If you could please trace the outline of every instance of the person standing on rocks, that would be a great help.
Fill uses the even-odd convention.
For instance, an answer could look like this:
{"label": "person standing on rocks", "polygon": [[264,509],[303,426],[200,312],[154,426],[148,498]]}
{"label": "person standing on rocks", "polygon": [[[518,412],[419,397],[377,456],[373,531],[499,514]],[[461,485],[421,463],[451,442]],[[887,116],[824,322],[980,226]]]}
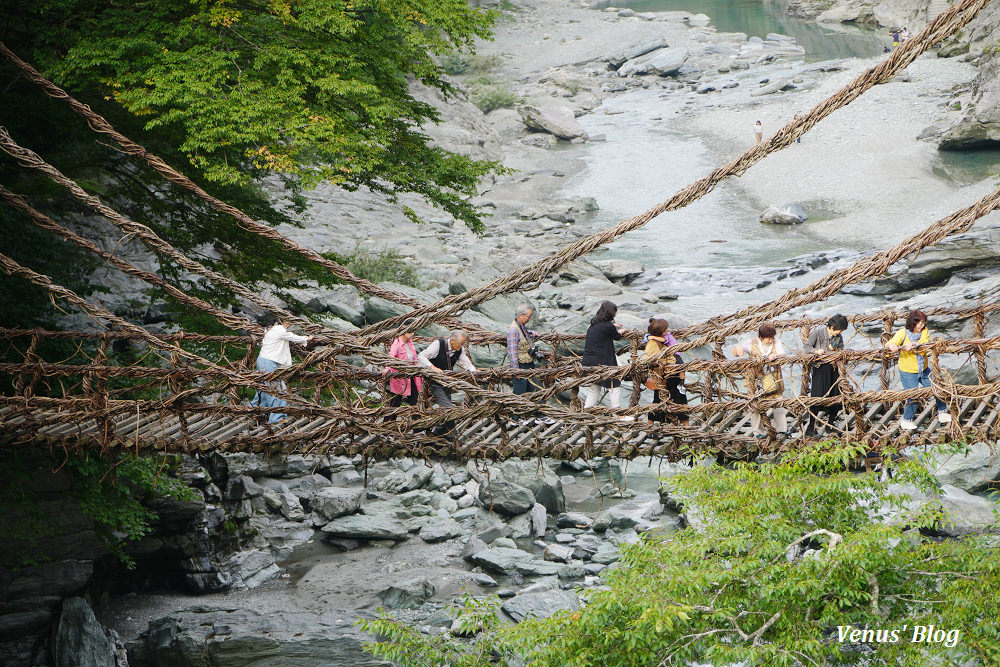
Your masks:
{"label": "person standing on rocks", "polygon": [[[805,352],[819,354],[831,351],[842,350],[844,346],[842,335],[848,325],[847,318],[840,313],[830,318],[826,325],[819,326],[812,330],[805,346]],[[810,397],[832,397],[841,395],[839,384],[839,369],[832,363],[817,363],[811,365]],[[818,420],[830,425],[834,424],[839,414],[840,405],[812,406],[806,433],[807,438],[817,436],[816,425]],[[821,413],[826,417],[821,420]]]}
{"label": "person standing on rocks", "polygon": [[[903,389],[913,389],[920,386],[931,387],[930,370],[925,355],[913,351],[913,347],[929,342],[929,333],[926,314],[919,310],[912,310],[907,316],[904,328],[897,331],[885,346],[890,352],[899,353],[898,369]],[[907,398],[902,418],[899,424],[901,430],[913,430],[918,428],[914,420],[918,400]],[[935,397],[938,421],[942,424],[949,424],[952,418],[948,411],[947,404],[939,398]]]}
{"label": "person standing on rocks", "polygon": [[[313,336],[303,336],[292,333],[288,330],[289,322],[276,322],[272,320],[265,332],[258,357],[256,361],[256,370],[265,373],[270,373],[279,368],[286,368],[291,366],[291,361],[290,343],[307,344]],[[287,406],[287,401],[258,390],[250,402],[250,406],[272,408]],[[269,423],[279,423],[286,421],[287,415],[279,412],[271,412],[268,418]],[[284,391],[288,388],[283,380],[277,380],[269,385],[280,391]]]}
{"label": "person standing on rocks", "polygon": [[[451,331],[449,338],[439,338],[418,354],[417,358],[419,366],[431,369],[436,373],[442,373],[453,370],[457,366],[471,373],[477,372],[465,349],[467,335],[465,331],[458,329]],[[434,402],[440,407],[448,409],[455,406],[450,389],[430,379],[429,387]],[[450,433],[454,427],[454,422],[450,421],[440,426],[434,427],[431,432],[435,435],[446,435],[450,438],[455,437]]]}
{"label": "person standing on rocks", "polygon": [[[393,377],[395,369],[387,367],[384,373],[391,376],[389,380],[389,391],[392,395],[389,404],[391,408],[399,407],[405,399],[409,406],[416,406],[423,380],[419,377]],[[411,362],[417,362],[417,353],[414,345],[412,332],[406,332],[393,341],[389,350],[389,356]],[[413,318],[408,318],[403,322],[404,326],[408,326],[414,322]]]}
{"label": "person standing on rocks", "polygon": [[[535,331],[528,329],[527,325],[533,315],[533,308],[528,304],[522,303],[515,308],[515,316],[509,328],[507,336],[507,350],[510,363],[512,369],[534,369],[537,356],[536,340],[538,335]],[[530,385],[532,392],[540,388],[533,382],[528,378],[513,378],[512,383],[512,390],[514,395],[521,395],[527,392]],[[551,424],[555,421],[548,417],[539,417],[534,422],[541,424]],[[518,423],[525,424],[532,420],[525,418]]]}
{"label": "person standing on rocks", "polygon": [[754,126],[754,131],[756,139],[756,143],[759,144],[762,142],[763,132],[761,120],[757,120]]}
{"label": "person standing on rocks", "polygon": [[[668,397],[672,403],[687,405],[687,396],[683,389],[683,372],[670,372],[670,367],[682,361],[679,354],[660,356],[651,367],[647,388],[653,387],[653,403],[658,404]],[[667,347],[676,345],[677,341],[669,331],[669,323],[666,319],[650,318],[643,357],[650,358],[658,355]],[[667,412],[658,410],[649,413],[649,421],[666,422]],[[685,414],[676,415],[678,421],[687,422],[689,417]]]}
{"label": "person standing on rocks", "polygon": [[[748,345],[738,344],[734,346],[732,352],[735,357],[740,357],[746,354],[755,359],[765,361],[773,361],[786,353],[777,335],[776,329],[771,323],[764,323],[759,328],[757,334]],[[751,384],[748,380],[747,391],[749,395],[762,394],[764,398],[781,398],[784,388],[780,368],[763,369],[758,381]],[[773,427],[781,435],[787,435],[787,410],[782,407],[775,407],[772,412]],[[754,411],[751,415],[751,429],[755,437],[761,439],[766,438],[766,433],[762,427],[762,415]]]}
{"label": "person standing on rocks", "polygon": [[[621,327],[613,322],[617,312],[617,305],[610,301],[606,301],[601,304],[586,333],[584,350],[581,362],[583,366],[617,366],[617,359],[613,343],[623,338]],[[600,404],[605,389],[610,390],[610,404],[612,408],[619,408],[621,397],[620,381],[616,379],[602,381],[588,387],[584,406],[585,410]],[[621,421],[635,421],[633,416],[622,416]]]}

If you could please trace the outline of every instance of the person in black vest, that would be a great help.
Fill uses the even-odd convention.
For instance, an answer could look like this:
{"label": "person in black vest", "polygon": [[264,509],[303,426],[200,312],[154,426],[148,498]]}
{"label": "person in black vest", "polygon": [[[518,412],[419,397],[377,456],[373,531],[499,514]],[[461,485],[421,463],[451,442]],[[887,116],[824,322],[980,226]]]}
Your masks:
{"label": "person in black vest", "polygon": [[[417,360],[421,367],[430,368],[439,374],[458,367],[472,373],[477,372],[464,347],[468,336],[464,330],[453,330],[448,339],[441,338],[434,341],[418,355]],[[429,386],[433,401],[439,406],[445,408],[455,407],[450,389],[431,380]],[[449,433],[455,425],[452,421],[431,430],[434,435],[444,435]]]}
{"label": "person in black vest", "polygon": [[[621,326],[614,323],[614,318],[617,313],[617,305],[609,301],[605,301],[600,306],[587,331],[583,356],[581,361],[583,366],[618,366],[614,345],[615,341],[622,339]],[[588,387],[584,408],[594,407],[603,399],[603,389],[610,389],[610,404],[612,408],[620,408],[621,393],[619,380],[607,380]],[[622,421],[632,421],[635,417],[625,416]]]}

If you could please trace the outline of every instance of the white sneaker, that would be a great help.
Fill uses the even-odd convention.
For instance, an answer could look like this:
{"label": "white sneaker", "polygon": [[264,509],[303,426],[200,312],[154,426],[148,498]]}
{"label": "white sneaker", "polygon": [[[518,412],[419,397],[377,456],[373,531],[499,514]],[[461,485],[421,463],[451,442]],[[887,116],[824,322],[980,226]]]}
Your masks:
{"label": "white sneaker", "polygon": [[535,424],[540,425],[551,425],[556,423],[555,420],[549,417],[545,416],[545,417],[536,418],[534,421]]}
{"label": "white sneaker", "polygon": [[905,430],[907,431],[914,430],[918,427],[915,422],[911,420],[901,419],[899,423],[900,430]]}
{"label": "white sneaker", "polygon": [[630,415],[626,415],[626,416],[619,417],[618,420],[624,422],[630,422],[635,421],[635,417]]}
{"label": "white sneaker", "polygon": [[951,423],[952,419],[950,413],[946,412],[937,412],[937,418],[938,422],[942,424],[947,424]]}

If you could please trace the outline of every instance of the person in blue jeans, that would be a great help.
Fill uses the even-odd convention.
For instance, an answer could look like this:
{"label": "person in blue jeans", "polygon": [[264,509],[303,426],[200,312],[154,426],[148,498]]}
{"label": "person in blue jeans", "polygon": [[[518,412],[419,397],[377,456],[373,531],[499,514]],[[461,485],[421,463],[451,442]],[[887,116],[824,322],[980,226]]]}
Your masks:
{"label": "person in blue jeans", "polygon": [[[931,387],[930,369],[925,355],[912,351],[915,346],[929,342],[929,333],[926,314],[919,310],[913,310],[907,315],[905,327],[897,331],[886,344],[886,348],[893,352],[899,352],[898,366],[901,382],[904,389],[912,389],[922,386]],[[914,399],[907,399],[900,425],[901,430],[913,430],[917,428],[914,418],[918,402]],[[938,421],[942,424],[951,423],[951,418],[947,404],[935,396]]]}
{"label": "person in blue jeans", "polygon": [[[291,366],[291,358],[290,343],[306,344],[311,340],[312,336],[303,336],[291,333],[284,322],[276,322],[266,330],[261,346],[260,352],[256,362],[256,371],[268,373],[280,368],[286,368]],[[283,407],[288,404],[285,400],[258,390],[249,404],[255,407],[263,407],[270,408]],[[286,421],[287,415],[279,412],[271,412],[268,417],[268,422],[273,424]],[[287,387],[283,379],[270,384],[278,391],[285,391]]]}

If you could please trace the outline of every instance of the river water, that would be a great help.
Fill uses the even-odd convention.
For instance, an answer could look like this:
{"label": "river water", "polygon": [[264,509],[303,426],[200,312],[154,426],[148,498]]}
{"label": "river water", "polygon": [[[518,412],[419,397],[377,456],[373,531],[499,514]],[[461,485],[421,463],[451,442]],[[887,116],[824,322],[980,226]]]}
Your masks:
{"label": "river water", "polygon": [[[760,204],[749,201],[732,178],[687,207],[663,215],[609,246],[604,256],[636,259],[661,274],[643,279],[656,284],[657,291],[677,293],[681,298],[667,308],[681,320],[699,320],[779,296],[787,289],[815,280],[822,273],[846,264],[873,249],[844,237],[841,247],[831,246],[829,237],[808,233],[809,223],[792,227],[760,224]],[[660,202],[718,166],[720,159],[701,138],[688,134],[668,119],[684,112],[685,96],[653,88],[632,91],[606,99],[599,109],[578,119],[591,135],[605,134],[606,141],[558,148],[585,162],[586,168],[567,182],[564,195],[595,197],[601,208],[587,223],[594,230],[609,227]],[[706,13],[718,32],[741,32],[762,38],[773,32],[792,36],[806,50],[804,61],[819,61],[837,58],[868,58],[880,54],[887,38],[873,31],[827,26],[786,16],[782,2],[762,0],[635,0],[614,3],[641,11],[681,10]],[[960,185],[975,183],[1000,167],[1000,151],[937,154],[929,176]],[[824,252],[833,261],[799,276],[787,275],[802,265],[802,257]],[[843,296],[836,301],[854,312],[879,304],[877,299]],[[912,232],[911,221],[884,220],[894,239]],[[811,211],[810,224],[825,219]]]}

